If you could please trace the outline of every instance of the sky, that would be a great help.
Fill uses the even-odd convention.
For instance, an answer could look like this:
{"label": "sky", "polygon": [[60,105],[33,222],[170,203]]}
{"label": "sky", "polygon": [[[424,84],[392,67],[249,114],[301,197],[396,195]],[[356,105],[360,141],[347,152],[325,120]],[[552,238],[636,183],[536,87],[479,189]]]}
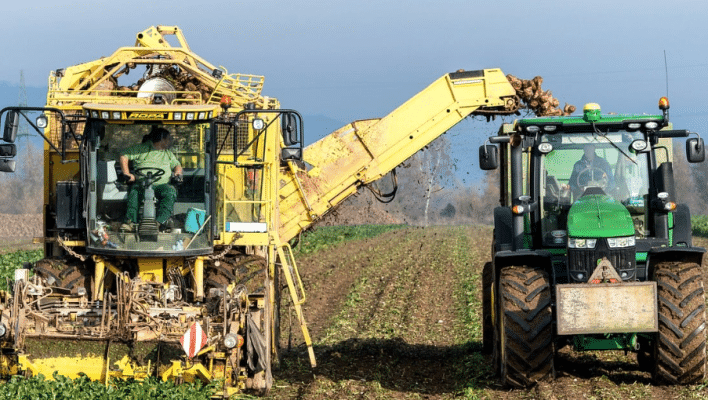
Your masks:
{"label": "sky", "polygon": [[[123,0],[119,1],[18,1],[3,6],[3,23],[0,28],[0,90],[14,90],[22,69],[27,87],[45,88],[49,71],[110,55],[117,47],[134,45],[136,33],[155,25],[179,25],[192,50],[213,64],[225,67],[229,71],[266,76],[263,94],[280,99],[281,107],[296,109],[306,116],[321,116],[342,124],[359,119],[383,117],[443,74],[461,69],[501,68],[504,72],[528,79],[540,74],[544,79],[543,86],[562,102],[579,106],[589,102],[600,103],[603,112],[632,113],[658,113],[657,100],[667,93],[665,54],[673,125],[708,134],[708,56],[707,1],[612,0],[574,1],[411,1],[368,0],[207,2]],[[456,158],[476,167],[476,149],[487,136],[497,131],[499,124],[465,120],[448,135],[458,151]],[[305,132],[313,140],[329,132]]]}

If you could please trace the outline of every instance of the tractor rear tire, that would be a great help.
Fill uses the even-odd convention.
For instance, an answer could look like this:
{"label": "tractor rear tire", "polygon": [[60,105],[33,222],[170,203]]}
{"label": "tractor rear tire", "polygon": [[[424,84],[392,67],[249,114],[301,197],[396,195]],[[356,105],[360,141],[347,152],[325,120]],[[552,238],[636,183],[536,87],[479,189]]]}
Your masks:
{"label": "tractor rear tire", "polygon": [[492,354],[494,343],[494,328],[492,315],[493,265],[491,262],[486,262],[483,268],[482,275],[482,325],[483,333],[482,354]]}
{"label": "tractor rear tire", "polygon": [[554,377],[554,357],[553,318],[551,306],[551,294],[549,276],[543,269],[526,266],[511,266],[501,269],[499,287],[500,317],[499,321],[500,373],[503,384],[519,388],[530,387],[538,382]]}
{"label": "tractor rear tire", "polygon": [[701,268],[698,263],[680,262],[661,262],[655,267],[654,274],[657,285],[659,329],[655,342],[654,365],[653,377],[656,382],[682,385],[700,383],[705,376],[706,350],[706,330],[705,297]]}

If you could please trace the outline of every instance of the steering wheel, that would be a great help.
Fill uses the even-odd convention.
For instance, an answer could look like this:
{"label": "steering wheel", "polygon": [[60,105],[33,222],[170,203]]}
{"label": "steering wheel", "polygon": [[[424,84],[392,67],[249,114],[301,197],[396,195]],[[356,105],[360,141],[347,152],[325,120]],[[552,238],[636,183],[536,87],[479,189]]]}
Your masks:
{"label": "steering wheel", "polygon": [[155,167],[141,167],[137,168],[133,171],[136,176],[145,180],[147,184],[151,184],[158,180],[162,176],[165,174],[165,170]]}
{"label": "steering wheel", "polygon": [[[576,181],[577,186],[580,188],[586,188],[591,186],[595,187],[599,187],[604,190],[608,189],[609,179],[607,173],[600,168],[596,167],[587,167],[579,172]],[[581,183],[581,178],[585,177],[587,174],[587,179],[582,179],[585,181],[585,185]],[[601,178],[596,179],[597,175]]]}

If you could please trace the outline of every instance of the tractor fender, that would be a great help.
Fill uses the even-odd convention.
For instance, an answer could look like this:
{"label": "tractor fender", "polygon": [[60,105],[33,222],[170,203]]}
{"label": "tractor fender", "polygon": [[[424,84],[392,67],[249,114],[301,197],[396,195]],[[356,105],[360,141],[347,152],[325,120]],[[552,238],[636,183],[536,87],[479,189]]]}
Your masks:
{"label": "tractor fender", "polygon": [[516,265],[526,265],[532,267],[540,267],[550,274],[548,276],[553,276],[552,272],[551,253],[544,250],[517,250],[515,251],[497,251],[494,255],[493,259],[495,274],[495,276],[499,276],[500,269],[507,266]]}
{"label": "tractor fender", "polygon": [[669,262],[673,261],[678,262],[690,262],[698,264],[700,266],[702,265],[703,257],[706,251],[703,247],[687,247],[675,246],[673,247],[659,247],[650,249],[647,256],[647,276],[652,277],[654,273],[654,267],[661,262]]}

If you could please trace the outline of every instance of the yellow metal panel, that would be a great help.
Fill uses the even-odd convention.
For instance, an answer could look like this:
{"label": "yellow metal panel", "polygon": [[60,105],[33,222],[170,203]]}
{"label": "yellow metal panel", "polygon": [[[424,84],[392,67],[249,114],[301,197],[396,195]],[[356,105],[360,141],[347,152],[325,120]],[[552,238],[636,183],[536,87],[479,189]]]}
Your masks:
{"label": "yellow metal panel", "polygon": [[143,281],[150,282],[163,282],[163,259],[157,258],[139,258],[138,261],[139,272],[139,276]]}

